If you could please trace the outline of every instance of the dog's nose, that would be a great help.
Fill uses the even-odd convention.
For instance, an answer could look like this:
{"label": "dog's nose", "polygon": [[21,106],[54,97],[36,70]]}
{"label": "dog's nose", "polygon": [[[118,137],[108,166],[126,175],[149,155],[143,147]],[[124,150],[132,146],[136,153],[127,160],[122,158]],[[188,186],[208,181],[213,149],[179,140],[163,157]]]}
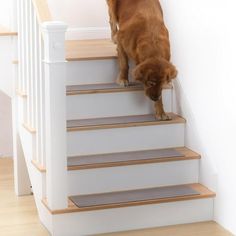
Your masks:
{"label": "dog's nose", "polygon": [[157,96],[152,96],[150,97],[152,101],[153,100],[155,102],[159,100],[159,97]]}
{"label": "dog's nose", "polygon": [[160,100],[162,96],[161,95],[157,96],[159,95],[152,95],[150,96],[151,100],[154,100],[152,101],[156,102]]}

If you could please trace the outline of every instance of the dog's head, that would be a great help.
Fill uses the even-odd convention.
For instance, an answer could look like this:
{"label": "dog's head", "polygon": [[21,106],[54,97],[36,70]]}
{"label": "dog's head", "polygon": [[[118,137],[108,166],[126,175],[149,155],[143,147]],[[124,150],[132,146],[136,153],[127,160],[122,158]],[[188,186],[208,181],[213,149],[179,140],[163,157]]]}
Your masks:
{"label": "dog's head", "polygon": [[151,58],[146,60],[135,68],[133,72],[133,76],[136,81],[139,81],[143,83],[146,94],[150,99],[154,101],[158,101],[161,97],[163,85],[170,83],[172,79],[176,78],[177,74],[177,71],[174,65],[173,65],[169,62],[167,60],[156,58],[155,59]]}

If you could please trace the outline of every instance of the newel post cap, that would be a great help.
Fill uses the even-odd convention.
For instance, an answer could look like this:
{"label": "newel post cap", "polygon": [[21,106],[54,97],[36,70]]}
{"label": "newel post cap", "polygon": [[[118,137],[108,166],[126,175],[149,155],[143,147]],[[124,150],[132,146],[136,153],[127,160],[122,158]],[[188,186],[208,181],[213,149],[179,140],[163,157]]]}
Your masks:
{"label": "newel post cap", "polygon": [[65,32],[67,30],[68,26],[68,25],[61,21],[51,21],[47,22],[44,22],[42,25],[42,30],[45,32]]}

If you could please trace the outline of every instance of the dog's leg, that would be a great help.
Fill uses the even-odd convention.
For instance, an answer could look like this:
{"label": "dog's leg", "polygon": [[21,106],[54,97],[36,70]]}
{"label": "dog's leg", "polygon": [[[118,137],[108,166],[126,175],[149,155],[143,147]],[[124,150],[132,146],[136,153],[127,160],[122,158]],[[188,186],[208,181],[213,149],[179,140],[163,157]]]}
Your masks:
{"label": "dog's leg", "polygon": [[115,0],[107,0],[107,2],[109,9],[110,24],[111,30],[111,37],[113,42],[116,43],[117,43],[117,34],[118,30],[117,25],[118,23],[116,13],[116,9],[117,1]]}
{"label": "dog's leg", "polygon": [[161,121],[165,121],[173,119],[172,118],[166,114],[164,110],[163,105],[162,97],[155,103],[156,115],[156,119]]}
{"label": "dog's leg", "polygon": [[117,47],[118,55],[118,59],[120,72],[118,77],[117,79],[117,83],[120,85],[124,86],[128,86],[129,84],[128,76],[129,70],[128,58],[122,46],[118,43]]}

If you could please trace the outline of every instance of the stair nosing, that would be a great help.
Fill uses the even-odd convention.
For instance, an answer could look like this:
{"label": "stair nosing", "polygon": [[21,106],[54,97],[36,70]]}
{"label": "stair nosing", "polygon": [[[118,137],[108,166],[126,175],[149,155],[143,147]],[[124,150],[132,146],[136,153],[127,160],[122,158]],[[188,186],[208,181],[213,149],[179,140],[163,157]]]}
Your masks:
{"label": "stair nosing", "polygon": [[66,60],[66,61],[70,62],[83,61],[92,61],[99,60],[99,61],[111,59],[117,59],[117,56],[113,55],[109,55],[111,56],[90,56],[84,57],[86,56],[82,57],[68,57],[67,55]]}
{"label": "stair nosing", "polygon": [[[139,91],[143,91],[143,87],[136,85],[138,86],[125,87],[119,86],[121,87],[113,88],[95,89],[74,90],[70,90],[68,87],[78,86],[80,85],[70,85],[68,86],[67,86],[67,90],[66,95],[69,96],[83,95],[92,94],[96,94],[113,93],[132,92]],[[27,93],[22,90],[17,89],[16,92],[17,95],[21,97],[27,98]],[[170,90],[174,87],[171,85],[166,85],[163,89],[168,90]],[[113,83],[107,83],[105,84],[100,84],[102,85],[115,84]]]}
{"label": "stair nosing", "polygon": [[141,165],[150,164],[154,164],[163,163],[181,161],[194,160],[198,160],[201,158],[199,157],[187,157],[189,158],[182,156],[184,157],[176,157],[158,158],[139,161],[134,160],[130,161],[114,162],[108,162],[104,164],[92,164],[82,165],[72,166],[68,166],[68,170],[71,171],[81,170],[98,169],[115,167],[130,166]]}
{"label": "stair nosing", "polygon": [[204,199],[213,198],[217,195],[204,186],[198,183],[194,183],[192,184],[176,185],[179,186],[188,186],[194,189],[198,189],[200,195],[196,195],[182,196],[170,198],[157,199],[138,201],[129,202],[125,203],[115,203],[107,205],[103,205],[88,207],[78,208],[69,198],[68,201],[69,207],[65,209],[56,210],[52,210],[48,207],[46,198],[42,200],[42,202],[47,209],[48,209],[50,213],[54,215],[81,212],[86,212],[102,210],[106,210],[119,208],[134,207],[147,205],[158,204],[169,203],[173,202],[186,201],[197,200]]}
{"label": "stair nosing", "polygon": [[[68,165],[68,170],[70,171],[85,170],[93,169],[108,168],[116,167],[129,166],[139,165],[154,164],[172,162],[181,161],[200,160],[201,156],[197,153],[185,147],[178,147],[176,148],[169,148],[177,151],[182,155],[180,156],[164,157],[160,157],[152,158],[150,155],[150,158],[144,159],[137,159],[122,161],[109,161],[101,163],[96,163],[77,165]],[[120,155],[125,154],[125,155],[129,153],[129,154],[148,151],[152,151],[169,150],[165,148],[165,149],[142,150],[138,151],[123,152],[119,153],[115,153],[113,154]],[[94,154],[96,155],[89,155],[81,156],[83,158],[87,157],[91,157],[102,156],[102,154],[97,154],[99,155]],[[80,156],[79,156],[72,156],[67,158],[71,159],[76,158],[80,158]],[[107,156],[105,155],[111,155],[114,153],[108,153],[103,155]],[[186,152],[190,152],[190,154],[185,154]]]}
{"label": "stair nosing", "polygon": [[18,34],[18,33],[7,28],[1,25],[0,26],[0,35],[1,37],[8,36],[17,36]]}
{"label": "stair nosing", "polygon": [[[115,88],[102,88],[90,89],[78,90],[80,89],[74,90],[70,90],[69,88],[74,86],[72,85],[68,86],[67,87],[67,96],[83,95],[90,94],[95,94],[114,93],[128,92],[139,91],[143,91],[143,89],[142,85],[137,83],[131,82],[131,85],[133,86],[123,87],[122,86]],[[174,87],[171,85],[164,85],[166,86],[162,89],[171,89]],[[106,86],[109,85],[113,85],[116,83],[106,83],[102,84],[98,84],[102,86],[102,85]],[[80,85],[74,85],[75,86],[79,87]],[[85,85],[82,85],[80,86],[82,87]],[[86,84],[86,86],[90,86],[88,85]],[[93,84],[90,85],[93,86]],[[96,83],[95,85],[97,85]]]}
{"label": "stair nosing", "polygon": [[[164,125],[177,124],[185,124],[186,120],[178,115],[177,115],[173,113],[167,113],[174,119],[167,121],[160,121],[156,120],[150,121],[139,121],[119,123],[101,124],[84,125],[67,127],[67,131],[69,132],[86,131],[97,130],[106,129],[125,128],[137,127],[150,126]],[[125,117],[130,117],[150,116],[154,116],[150,114],[146,115],[129,116],[117,117],[104,117],[104,120],[105,119],[112,118],[121,119]],[[79,120],[69,120],[68,123],[70,122],[81,121],[85,121],[86,119],[77,119]],[[88,119],[86,120],[96,120],[96,118],[94,119]],[[103,119],[103,118],[97,118],[99,119]]]}
{"label": "stair nosing", "polygon": [[[108,38],[106,39],[102,39],[82,40],[66,40],[66,60],[70,62],[79,61],[101,60],[116,59],[117,59],[117,55],[116,48],[115,44]],[[99,48],[103,47],[103,51],[98,53],[91,53],[91,49],[92,47],[95,52],[98,48]],[[83,53],[85,49],[86,53]],[[73,53],[70,52],[72,51]]]}
{"label": "stair nosing", "polygon": [[[169,157],[157,158],[141,160],[133,160],[118,162],[110,162],[98,164],[94,164],[80,165],[71,166],[67,165],[67,170],[70,171],[91,170],[91,169],[112,168],[118,167],[133,166],[142,165],[155,164],[172,162],[183,161],[200,160],[202,156],[197,153],[186,147],[178,147],[176,148],[169,148],[171,149],[175,149],[182,153],[184,155],[177,157]],[[42,173],[46,173],[46,167],[43,166],[38,163],[34,160],[30,161],[34,167],[39,171]],[[187,151],[192,153],[188,156],[183,153]],[[93,155],[86,155],[89,156],[87,157],[92,156],[96,157],[98,155],[96,154]],[[123,152],[119,153],[114,153],[115,154],[122,154]],[[113,153],[108,153],[112,156]],[[140,150],[143,151],[147,151],[145,150]],[[146,150],[149,151],[153,151],[151,150]],[[74,158],[72,157],[67,157],[70,158]],[[162,149],[158,149],[156,150],[160,150]],[[76,156],[74,157],[78,157],[80,156]],[[132,153],[132,151],[129,152]],[[103,154],[98,154],[101,155]]]}

